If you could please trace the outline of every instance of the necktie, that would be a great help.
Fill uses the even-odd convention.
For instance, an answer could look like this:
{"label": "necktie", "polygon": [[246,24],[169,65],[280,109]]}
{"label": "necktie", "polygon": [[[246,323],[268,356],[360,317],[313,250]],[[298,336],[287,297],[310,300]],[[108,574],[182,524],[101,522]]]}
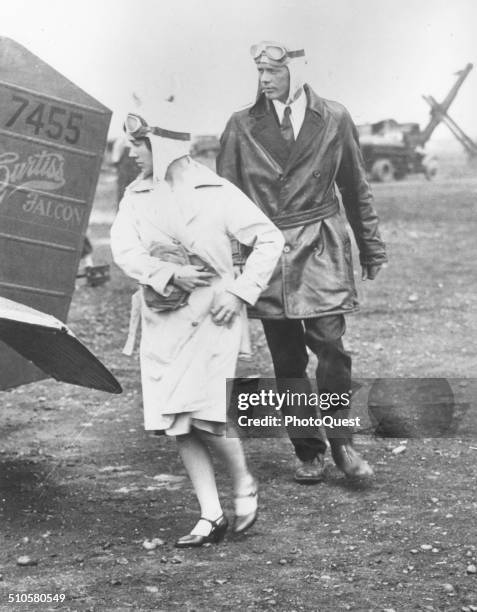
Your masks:
{"label": "necktie", "polygon": [[295,142],[293,128],[291,121],[290,114],[291,116],[291,108],[287,105],[284,110],[284,114],[282,122],[280,128],[282,136],[287,143],[289,147]]}

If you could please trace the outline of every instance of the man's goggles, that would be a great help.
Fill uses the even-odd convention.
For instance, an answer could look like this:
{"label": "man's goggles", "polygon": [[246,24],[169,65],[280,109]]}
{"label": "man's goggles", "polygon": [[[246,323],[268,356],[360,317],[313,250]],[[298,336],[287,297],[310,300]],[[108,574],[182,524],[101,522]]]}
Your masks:
{"label": "man's goggles", "polygon": [[167,130],[162,128],[149,126],[145,120],[139,115],[138,115],[129,112],[124,123],[124,131],[133,138],[143,138],[151,134],[171,139],[185,141],[189,141],[191,137],[190,133]]}
{"label": "man's goggles", "polygon": [[254,60],[258,60],[263,54],[270,60],[278,62],[283,62],[289,58],[304,57],[305,53],[303,49],[291,51],[282,45],[271,43],[259,43],[254,45],[250,48],[250,52]]}

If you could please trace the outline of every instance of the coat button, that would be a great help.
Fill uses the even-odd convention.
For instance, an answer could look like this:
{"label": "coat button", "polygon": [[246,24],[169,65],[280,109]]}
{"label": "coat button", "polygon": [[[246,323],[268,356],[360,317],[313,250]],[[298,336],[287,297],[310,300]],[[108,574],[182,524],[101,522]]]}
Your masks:
{"label": "coat button", "polygon": [[196,327],[200,324],[196,321],[194,321],[190,324],[194,327]]}
{"label": "coat button", "polygon": [[321,174],[320,173],[318,170],[314,170],[316,171],[312,171],[314,172],[312,173],[315,178],[319,178]]}
{"label": "coat button", "polygon": [[285,253],[289,253],[291,251],[291,247],[289,245],[285,245],[283,249],[284,254]]}

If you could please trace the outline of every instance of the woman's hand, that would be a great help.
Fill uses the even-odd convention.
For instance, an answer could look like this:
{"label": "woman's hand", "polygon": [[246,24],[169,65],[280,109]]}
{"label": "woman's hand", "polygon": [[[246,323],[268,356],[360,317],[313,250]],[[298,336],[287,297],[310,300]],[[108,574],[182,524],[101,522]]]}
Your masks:
{"label": "woman's hand", "polygon": [[242,307],[243,301],[233,294],[227,291],[222,291],[224,292],[217,293],[214,297],[210,312],[211,312],[213,322],[218,325],[226,325],[231,326],[235,317],[240,311]]}
{"label": "woman's hand", "polygon": [[203,267],[192,265],[186,265],[181,267],[180,271],[175,273],[171,282],[176,286],[190,293],[197,287],[208,286],[210,285],[209,279],[215,276],[215,274],[210,272],[204,271]]}

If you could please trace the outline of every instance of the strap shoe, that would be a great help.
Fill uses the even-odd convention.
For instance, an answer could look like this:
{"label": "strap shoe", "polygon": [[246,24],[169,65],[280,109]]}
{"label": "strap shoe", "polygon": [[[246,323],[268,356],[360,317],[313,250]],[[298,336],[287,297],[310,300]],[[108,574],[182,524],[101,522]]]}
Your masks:
{"label": "strap shoe", "polygon": [[256,522],[258,515],[258,484],[254,479],[252,487],[253,487],[251,492],[245,495],[236,496],[234,500],[235,508],[235,516],[232,530],[234,534],[239,534],[243,533],[248,529]]}
{"label": "strap shoe", "polygon": [[[228,521],[225,515],[223,515],[214,521],[201,517],[191,533],[180,538],[176,541],[175,546],[177,548],[182,548],[199,547],[206,543],[217,543],[223,540],[228,526]],[[209,527],[208,534],[204,535],[200,534],[207,531],[207,527]]]}

